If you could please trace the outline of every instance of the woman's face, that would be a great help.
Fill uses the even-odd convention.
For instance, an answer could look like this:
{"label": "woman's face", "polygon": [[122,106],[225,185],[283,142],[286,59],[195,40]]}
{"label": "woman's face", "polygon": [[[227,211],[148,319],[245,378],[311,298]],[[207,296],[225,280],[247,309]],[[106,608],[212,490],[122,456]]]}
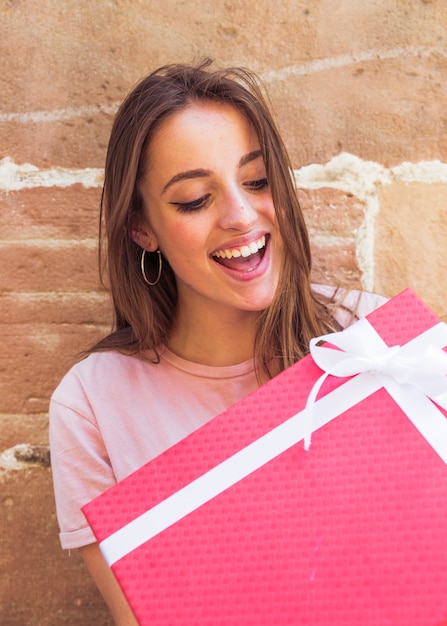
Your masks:
{"label": "woman's face", "polygon": [[168,260],[176,276],[178,292],[178,313],[199,316],[207,312],[221,316],[227,311],[251,312],[263,310],[270,305],[278,282],[282,251],[273,203],[258,139],[247,119],[232,105],[205,102],[194,104],[168,118],[157,130],[149,147],[147,172],[140,186],[145,208],[145,219],[133,232],[134,239],[142,247],[152,251],[158,248]]}

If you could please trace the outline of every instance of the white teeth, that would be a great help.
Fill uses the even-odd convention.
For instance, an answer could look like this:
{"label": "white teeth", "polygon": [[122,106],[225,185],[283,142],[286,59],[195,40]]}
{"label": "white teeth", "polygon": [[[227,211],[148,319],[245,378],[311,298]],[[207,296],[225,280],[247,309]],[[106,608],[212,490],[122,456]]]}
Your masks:
{"label": "white teeth", "polygon": [[241,246],[240,248],[234,248],[230,249],[220,250],[214,253],[213,252],[213,256],[221,258],[237,258],[241,256],[245,258],[251,255],[256,253],[265,246],[265,236],[263,236],[258,240],[248,245]]}
{"label": "white teeth", "polygon": [[255,254],[258,250],[259,249],[256,243],[252,242],[249,247],[252,254]]}

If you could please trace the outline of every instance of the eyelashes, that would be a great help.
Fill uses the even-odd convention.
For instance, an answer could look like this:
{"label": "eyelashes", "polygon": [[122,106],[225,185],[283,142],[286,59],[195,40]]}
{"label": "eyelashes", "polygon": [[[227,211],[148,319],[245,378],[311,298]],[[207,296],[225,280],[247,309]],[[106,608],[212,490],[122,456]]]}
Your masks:
{"label": "eyelashes", "polygon": [[[206,194],[187,203],[171,202],[170,204],[176,207],[178,211],[187,213],[190,212],[198,211],[207,207],[211,198],[211,194]],[[243,185],[248,191],[255,192],[261,192],[267,189],[269,185],[267,178],[262,178],[257,180],[247,182]]]}
{"label": "eyelashes", "polygon": [[262,191],[268,187],[268,182],[267,178],[263,178],[258,180],[247,182],[244,186],[248,188],[253,191]]}
{"label": "eyelashes", "polygon": [[190,202],[184,203],[177,203],[175,202],[169,203],[177,207],[178,212],[190,212],[197,211],[201,209],[206,207],[211,195],[207,194],[199,198]]}

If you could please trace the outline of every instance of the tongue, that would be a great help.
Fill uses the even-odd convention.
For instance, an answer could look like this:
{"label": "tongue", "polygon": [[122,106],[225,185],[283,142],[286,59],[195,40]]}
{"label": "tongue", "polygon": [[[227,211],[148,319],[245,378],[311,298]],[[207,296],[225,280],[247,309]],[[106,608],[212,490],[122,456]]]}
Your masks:
{"label": "tongue", "polygon": [[260,251],[247,257],[232,257],[231,259],[225,258],[221,258],[215,257],[215,260],[220,264],[229,269],[241,271],[251,271],[256,268],[259,264],[262,258]]}

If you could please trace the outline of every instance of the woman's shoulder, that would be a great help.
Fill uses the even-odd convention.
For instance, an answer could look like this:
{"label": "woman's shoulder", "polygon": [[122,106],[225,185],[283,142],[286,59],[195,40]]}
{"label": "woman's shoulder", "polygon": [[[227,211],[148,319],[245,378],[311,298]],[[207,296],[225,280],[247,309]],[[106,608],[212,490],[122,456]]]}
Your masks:
{"label": "woman's shoulder", "polygon": [[106,351],[98,351],[92,353],[73,364],[60,381],[52,395],[52,400],[56,400],[69,397],[74,394],[78,395],[84,390],[101,392],[106,388],[118,384],[122,385],[128,379],[132,378],[137,368],[141,367],[142,361],[136,357],[126,355],[116,351],[110,350]]}

